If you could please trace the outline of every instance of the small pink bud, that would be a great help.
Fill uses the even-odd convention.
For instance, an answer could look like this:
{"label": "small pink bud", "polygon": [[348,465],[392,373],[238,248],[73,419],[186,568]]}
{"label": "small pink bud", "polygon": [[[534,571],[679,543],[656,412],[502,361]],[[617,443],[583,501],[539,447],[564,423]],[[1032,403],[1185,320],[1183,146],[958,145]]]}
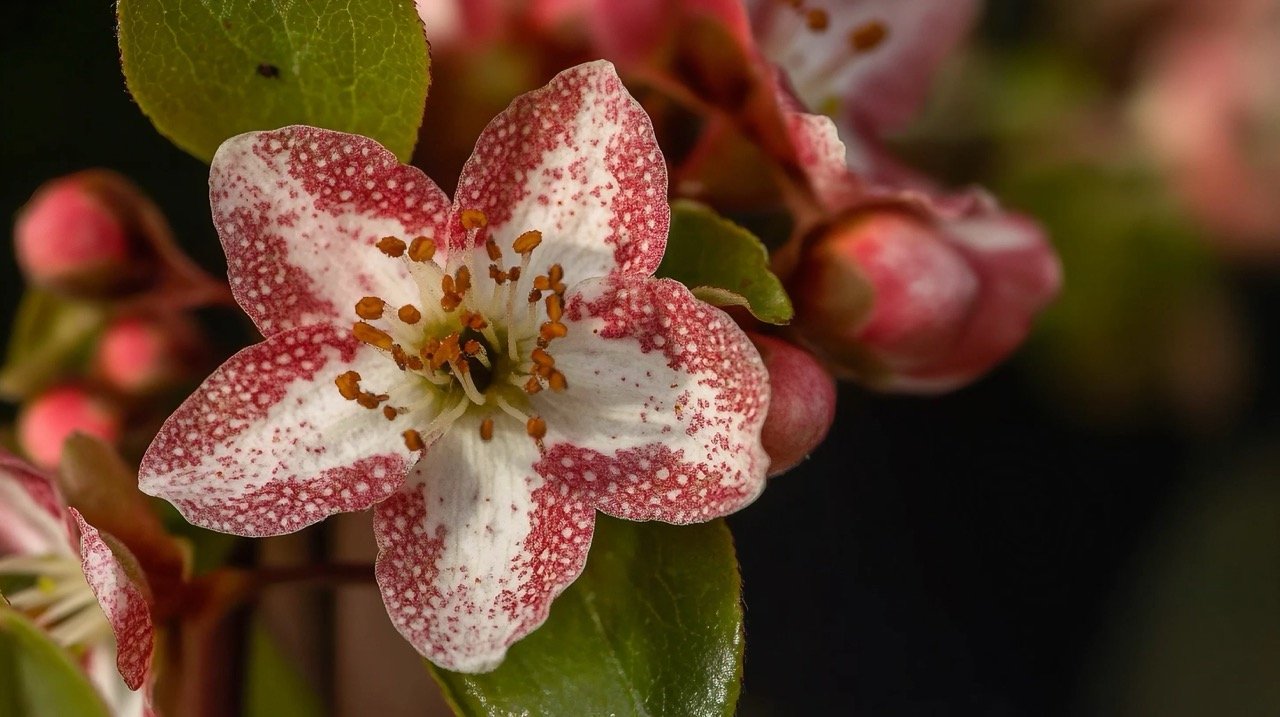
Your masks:
{"label": "small pink bud", "polygon": [[126,317],[114,320],[104,331],[98,346],[95,363],[99,374],[114,387],[127,393],[144,393],[162,388],[180,380],[188,373],[189,362],[185,358],[189,351],[193,331],[188,326],[156,319],[137,317]]}
{"label": "small pink bud", "polygon": [[914,392],[951,390],[975,379],[1003,359],[1025,339],[1033,318],[1057,293],[1061,278],[1056,256],[1034,224],[977,202],[952,216],[928,216],[918,210],[879,208],[854,216],[812,244],[792,281],[792,294],[797,308],[796,327],[804,343],[814,349],[840,376],[858,379],[880,389]]}
{"label": "small pink bud", "polygon": [[134,289],[154,279],[154,256],[143,234],[152,230],[151,214],[158,214],[153,205],[130,181],[115,173],[104,170],[88,170],[50,181],[41,187],[21,210],[15,224],[15,246],[18,262],[29,282],[73,294],[92,297],[114,295]]}
{"label": "small pink bud", "polygon": [[834,379],[811,354],[794,345],[773,337],[751,333],[750,338],[763,358],[770,377],[771,396],[769,409],[763,429],[762,443],[771,460],[769,475],[778,475],[797,465],[825,438],[834,418],[836,396]]}
{"label": "small pink bud", "polygon": [[48,469],[56,468],[59,463],[63,444],[73,433],[81,432],[113,443],[119,439],[122,429],[122,418],[113,406],[79,386],[66,385],[51,389],[28,403],[18,417],[17,430],[19,444],[35,465]]}

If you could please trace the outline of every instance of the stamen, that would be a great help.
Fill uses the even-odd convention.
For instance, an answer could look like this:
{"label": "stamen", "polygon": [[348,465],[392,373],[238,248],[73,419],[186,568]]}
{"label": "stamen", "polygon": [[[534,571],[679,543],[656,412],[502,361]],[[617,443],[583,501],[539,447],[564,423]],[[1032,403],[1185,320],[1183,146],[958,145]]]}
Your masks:
{"label": "stamen", "polygon": [[357,403],[363,407],[372,410],[377,409],[381,402],[389,399],[388,395],[382,394],[376,395],[370,392],[362,392],[356,399]]}
{"label": "stamen", "polygon": [[465,360],[452,362],[450,365],[454,368],[455,374],[463,388],[468,398],[473,404],[482,405],[486,403],[486,397],[478,391],[470,374],[469,365]]}
{"label": "stamen", "polygon": [[381,318],[386,302],[378,297],[368,296],[361,299],[355,306],[355,312],[360,318],[368,320],[375,320]]}
{"label": "stamen", "polygon": [[486,239],[485,246],[486,251],[489,258],[492,262],[497,262],[501,260],[502,256],[502,251],[496,242],[491,238]]}
{"label": "stamen", "polygon": [[547,314],[548,318],[553,322],[559,322],[563,314],[563,300],[560,294],[552,294],[547,296],[545,301]]}
{"label": "stamen", "polygon": [[529,416],[517,409],[504,399],[501,394],[494,394],[495,402],[504,412],[523,423],[527,423]]}
{"label": "stamen", "polygon": [[389,334],[365,322],[356,322],[353,326],[353,334],[357,340],[379,349],[390,351],[393,341]]}
{"label": "stamen", "polygon": [[820,32],[826,30],[829,24],[829,18],[825,10],[819,9],[811,9],[806,14],[805,21],[809,29]]}
{"label": "stamen", "polygon": [[460,222],[464,229],[469,230],[479,229],[487,226],[488,221],[486,215],[483,211],[476,209],[463,209],[460,215]]}
{"label": "stamen", "polygon": [[408,249],[408,256],[412,261],[421,263],[431,261],[436,251],[436,245],[434,241],[424,236],[419,236],[413,240]]}
{"label": "stamen", "polygon": [[888,27],[881,21],[871,21],[860,26],[851,31],[849,38],[850,45],[855,52],[866,52],[876,48],[884,42],[888,34]]}
{"label": "stamen", "polygon": [[538,377],[531,375],[522,387],[526,393],[532,395],[540,392],[543,388],[541,383]]}
{"label": "stamen", "polygon": [[471,287],[471,274],[470,269],[466,266],[461,266],[456,273],[456,290],[459,295],[465,296]]}
{"label": "stamen", "polygon": [[548,384],[552,391],[557,392],[562,392],[567,389],[567,380],[562,372],[553,369],[548,377]]}
{"label": "stamen", "polygon": [[557,338],[561,338],[567,335],[567,326],[562,323],[553,321],[543,323],[540,328],[539,332],[540,338],[548,342]]}
{"label": "stamen", "polygon": [[336,377],[335,382],[340,394],[345,400],[356,400],[360,393],[360,389],[359,384],[361,377],[359,373],[355,371],[348,371]]}
{"label": "stamen", "polygon": [[383,407],[383,414],[386,419],[390,421],[395,419],[399,413],[397,409],[389,405]]}
{"label": "stamen", "polygon": [[546,421],[539,417],[533,416],[528,419],[526,423],[526,430],[528,435],[536,440],[540,440],[545,437],[547,430]]}
{"label": "stamen", "polygon": [[551,369],[555,364],[555,359],[547,352],[541,348],[535,348],[531,354],[531,359],[537,367]]}
{"label": "stamen", "polygon": [[388,236],[379,240],[376,245],[379,250],[389,257],[396,258],[403,256],[406,250],[407,246],[405,242],[397,237]]}
{"label": "stamen", "polygon": [[407,303],[398,310],[397,315],[400,320],[406,324],[411,325],[417,324],[421,317],[421,313],[417,308]]}
{"label": "stamen", "polygon": [[482,440],[489,441],[493,439],[494,423],[492,418],[487,417],[482,420],[479,430]]}
{"label": "stamen", "polygon": [[420,433],[413,429],[407,429],[402,434],[406,448],[411,452],[424,450],[426,446]]}

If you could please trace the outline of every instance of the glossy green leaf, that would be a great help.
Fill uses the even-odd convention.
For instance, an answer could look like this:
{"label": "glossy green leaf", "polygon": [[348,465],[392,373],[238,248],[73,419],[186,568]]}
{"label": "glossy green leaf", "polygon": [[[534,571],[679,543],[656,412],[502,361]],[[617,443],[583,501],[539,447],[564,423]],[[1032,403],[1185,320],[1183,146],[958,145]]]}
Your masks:
{"label": "glossy green leaf", "polygon": [[129,90],[159,131],[180,147],[207,162],[224,139],[247,131],[272,129],[291,124],[305,124],[364,135],[380,141],[404,161],[411,155],[421,120],[429,78],[426,40],[412,0],[309,0],[305,2],[238,0],[120,0],[118,6],[121,59]]}
{"label": "glossy green leaf", "polygon": [[0,397],[12,400],[23,399],[43,389],[84,360],[105,319],[105,312],[97,305],[62,297],[40,289],[30,289],[25,293],[17,310],[4,365],[0,370]]}
{"label": "glossy green leaf", "polygon": [[673,202],[670,236],[664,259],[657,272],[658,276],[675,279],[689,287],[699,299],[718,306],[743,306],[757,318],[768,323],[783,324],[789,322],[793,314],[792,305],[779,279],[770,270],[768,253],[763,243],[746,229],[720,216],[706,206],[688,201]]}
{"label": "glossy green leaf", "polygon": [[723,521],[687,526],[629,522],[600,516],[586,572],[554,603],[548,621],[530,636],[512,646],[503,664],[491,674],[467,675],[432,669],[457,714],[470,716],[520,714],[545,715],[679,715],[687,717],[733,714],[740,687],[743,648],[740,580],[731,536]]}
{"label": "glossy green leaf", "polygon": [[9,717],[47,717],[51,715],[74,715],[78,717],[109,717],[108,710],[87,678],[68,654],[19,613],[0,602],[0,714]]}

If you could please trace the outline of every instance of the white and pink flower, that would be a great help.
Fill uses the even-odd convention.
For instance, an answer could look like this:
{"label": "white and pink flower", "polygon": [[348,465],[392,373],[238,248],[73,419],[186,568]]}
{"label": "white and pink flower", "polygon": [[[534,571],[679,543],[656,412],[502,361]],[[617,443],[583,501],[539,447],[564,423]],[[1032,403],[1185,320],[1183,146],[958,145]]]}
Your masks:
{"label": "white and pink flower", "polygon": [[58,643],[76,653],[113,714],[121,717],[152,715],[149,701],[153,630],[145,582],[139,572],[124,569],[130,559],[125,549],[99,533],[74,510],[66,508],[55,485],[45,475],[0,450],[0,577],[27,579],[30,585],[5,596],[13,607],[28,614]]}
{"label": "white and pink flower", "polygon": [[391,619],[406,639],[435,663],[463,672],[493,669],[511,644],[544,622],[552,600],[583,571],[597,510],[626,519],[690,523],[732,513],[759,495],[769,463],[759,440],[769,400],[768,375],[749,339],[725,314],[695,299],[680,283],[652,278],[665,250],[669,219],[666,169],[648,118],[605,61],[567,69],[541,89],[518,98],[483,131],[451,202],[431,180],[369,139],[305,126],[245,134],[224,143],[210,170],[213,216],[225,247],[233,293],[266,338],[229,359],[165,424],[142,461],[141,489],[172,501],[194,524],[251,537],[296,531],[333,513],[375,508],[379,584]]}

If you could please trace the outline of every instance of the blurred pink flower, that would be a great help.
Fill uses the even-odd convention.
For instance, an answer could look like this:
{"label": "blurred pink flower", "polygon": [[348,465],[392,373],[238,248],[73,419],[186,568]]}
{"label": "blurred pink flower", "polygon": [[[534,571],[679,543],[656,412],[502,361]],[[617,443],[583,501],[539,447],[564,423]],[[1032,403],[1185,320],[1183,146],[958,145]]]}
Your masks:
{"label": "blurred pink flower", "polygon": [[552,601],[583,570],[597,510],[626,519],[690,523],[725,515],[750,503],[763,487],[768,461],[759,439],[770,397],[765,366],[746,336],[724,313],[697,300],[679,283],[651,278],[665,251],[669,220],[665,166],[648,118],[605,61],[565,70],[544,88],[519,97],[481,133],[452,203],[427,176],[367,138],[301,126],[243,135],[224,142],[210,168],[214,219],[226,249],[233,293],[267,339],[230,359],[165,423],[142,462],[141,489],[170,500],[196,525],[252,537],[294,532],[331,514],[375,507],[378,581],[392,622],[415,648],[445,668],[474,672],[494,669],[511,644],[544,622]]}
{"label": "blurred pink flower", "polygon": [[114,540],[115,549],[74,510],[66,508],[54,484],[46,476],[0,450],[0,575],[33,579],[31,586],[5,596],[13,607],[30,615],[55,641],[68,649],[83,650],[82,665],[115,716],[150,715],[150,683],[153,631],[145,584],[138,571],[124,568],[132,557]]}

